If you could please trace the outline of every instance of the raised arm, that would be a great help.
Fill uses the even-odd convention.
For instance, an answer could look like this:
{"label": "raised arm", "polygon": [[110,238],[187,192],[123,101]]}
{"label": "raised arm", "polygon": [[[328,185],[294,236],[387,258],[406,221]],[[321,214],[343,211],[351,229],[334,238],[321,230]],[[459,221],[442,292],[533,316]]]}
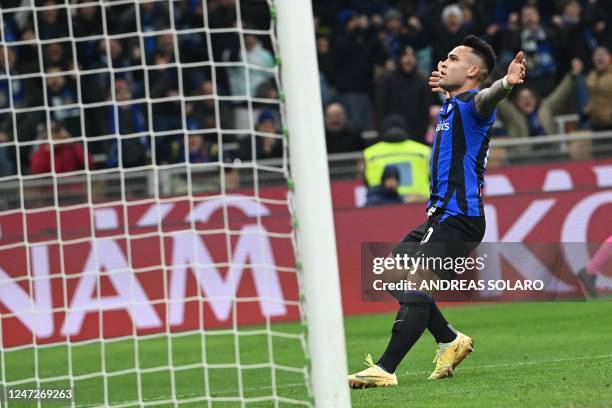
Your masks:
{"label": "raised arm", "polygon": [[494,82],[491,86],[480,91],[475,98],[476,109],[481,115],[486,116],[491,115],[497,106],[497,104],[509,94],[514,85],[522,84],[524,81],[527,62],[522,51],[520,51],[509,65],[507,75],[503,78]]}

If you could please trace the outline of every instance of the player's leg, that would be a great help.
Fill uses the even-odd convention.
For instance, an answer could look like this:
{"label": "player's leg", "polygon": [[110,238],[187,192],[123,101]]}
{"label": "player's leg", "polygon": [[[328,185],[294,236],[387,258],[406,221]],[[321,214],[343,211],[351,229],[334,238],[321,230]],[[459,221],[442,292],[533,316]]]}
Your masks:
{"label": "player's leg", "polygon": [[417,302],[402,303],[394,321],[391,332],[391,337],[386,349],[381,357],[375,365],[369,354],[366,357],[366,362],[367,368],[357,373],[349,375],[348,379],[351,387],[358,388],[378,387],[382,386],[397,385],[397,378],[395,372],[397,367],[404,357],[425,331],[429,317],[429,307],[431,303],[427,301]]}
{"label": "player's leg", "polygon": [[[434,362],[436,366],[428,379],[441,379],[451,376],[456,368],[473,350],[473,340],[468,336],[455,330],[446,319],[436,304],[432,303],[430,310],[430,318],[428,324],[428,329],[438,344],[438,348]],[[484,235],[485,225],[484,217],[471,217],[457,216],[448,218],[440,223],[437,234],[432,238],[439,240],[443,239],[447,240],[445,251],[445,257],[467,257],[482,239]]]}
{"label": "player's leg", "polygon": [[597,296],[596,281],[596,276],[601,270],[604,264],[612,255],[612,234],[606,240],[600,247],[595,254],[587,264],[586,267],[580,270],[577,275],[580,280],[589,294],[589,295],[594,297]]}
{"label": "player's leg", "polygon": [[[381,358],[374,364],[371,356],[367,354],[365,363],[367,368],[348,377],[350,386],[356,388],[364,388],[397,385],[397,379],[395,373],[397,366],[426,329],[429,319],[429,297],[425,294],[416,293],[417,301],[419,296],[424,301],[402,302],[398,294],[394,294],[400,302],[400,307],[393,323],[389,342]],[[429,221],[409,233],[395,250],[401,250],[402,244],[406,244],[410,247],[419,243],[429,227]]]}

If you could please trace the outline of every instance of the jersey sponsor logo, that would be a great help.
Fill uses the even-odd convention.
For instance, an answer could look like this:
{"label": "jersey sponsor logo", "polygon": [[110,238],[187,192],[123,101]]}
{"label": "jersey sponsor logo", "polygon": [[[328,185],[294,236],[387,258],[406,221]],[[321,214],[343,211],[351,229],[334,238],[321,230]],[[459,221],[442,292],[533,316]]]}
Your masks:
{"label": "jersey sponsor logo", "polygon": [[448,131],[450,128],[450,124],[447,122],[440,122],[442,123],[438,123],[435,130],[436,132],[441,131]]}

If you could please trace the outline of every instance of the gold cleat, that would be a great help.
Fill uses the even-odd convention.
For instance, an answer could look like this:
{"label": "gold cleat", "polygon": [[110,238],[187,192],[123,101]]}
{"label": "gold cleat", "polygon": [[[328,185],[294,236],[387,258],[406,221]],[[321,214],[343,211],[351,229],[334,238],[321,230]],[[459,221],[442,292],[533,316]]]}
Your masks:
{"label": "gold cleat", "polygon": [[436,363],[436,367],[429,377],[430,380],[447,378],[453,375],[455,369],[473,350],[473,342],[471,338],[459,332],[457,337],[447,348],[438,350],[433,362]]}
{"label": "gold cleat", "polygon": [[397,385],[397,378],[395,374],[390,374],[374,363],[370,354],[366,354],[365,361],[364,363],[368,368],[357,373],[349,375],[348,378],[349,384],[351,388],[366,388],[392,386]]}

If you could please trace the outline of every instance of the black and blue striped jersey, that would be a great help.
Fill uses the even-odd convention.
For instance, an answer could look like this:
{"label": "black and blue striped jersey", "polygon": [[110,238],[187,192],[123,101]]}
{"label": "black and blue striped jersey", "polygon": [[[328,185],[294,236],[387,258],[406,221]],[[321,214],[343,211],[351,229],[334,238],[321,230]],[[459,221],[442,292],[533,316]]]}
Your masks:
{"label": "black and blue striped jersey", "polygon": [[428,208],[436,207],[436,212],[444,212],[443,219],[453,215],[460,214],[468,216],[484,216],[481,192],[483,187],[489,148],[490,130],[495,120],[496,110],[488,117],[483,116],[476,110],[475,99],[478,90],[472,90],[447,99],[443,104],[435,131],[435,135],[431,163],[430,199],[428,204]]}

